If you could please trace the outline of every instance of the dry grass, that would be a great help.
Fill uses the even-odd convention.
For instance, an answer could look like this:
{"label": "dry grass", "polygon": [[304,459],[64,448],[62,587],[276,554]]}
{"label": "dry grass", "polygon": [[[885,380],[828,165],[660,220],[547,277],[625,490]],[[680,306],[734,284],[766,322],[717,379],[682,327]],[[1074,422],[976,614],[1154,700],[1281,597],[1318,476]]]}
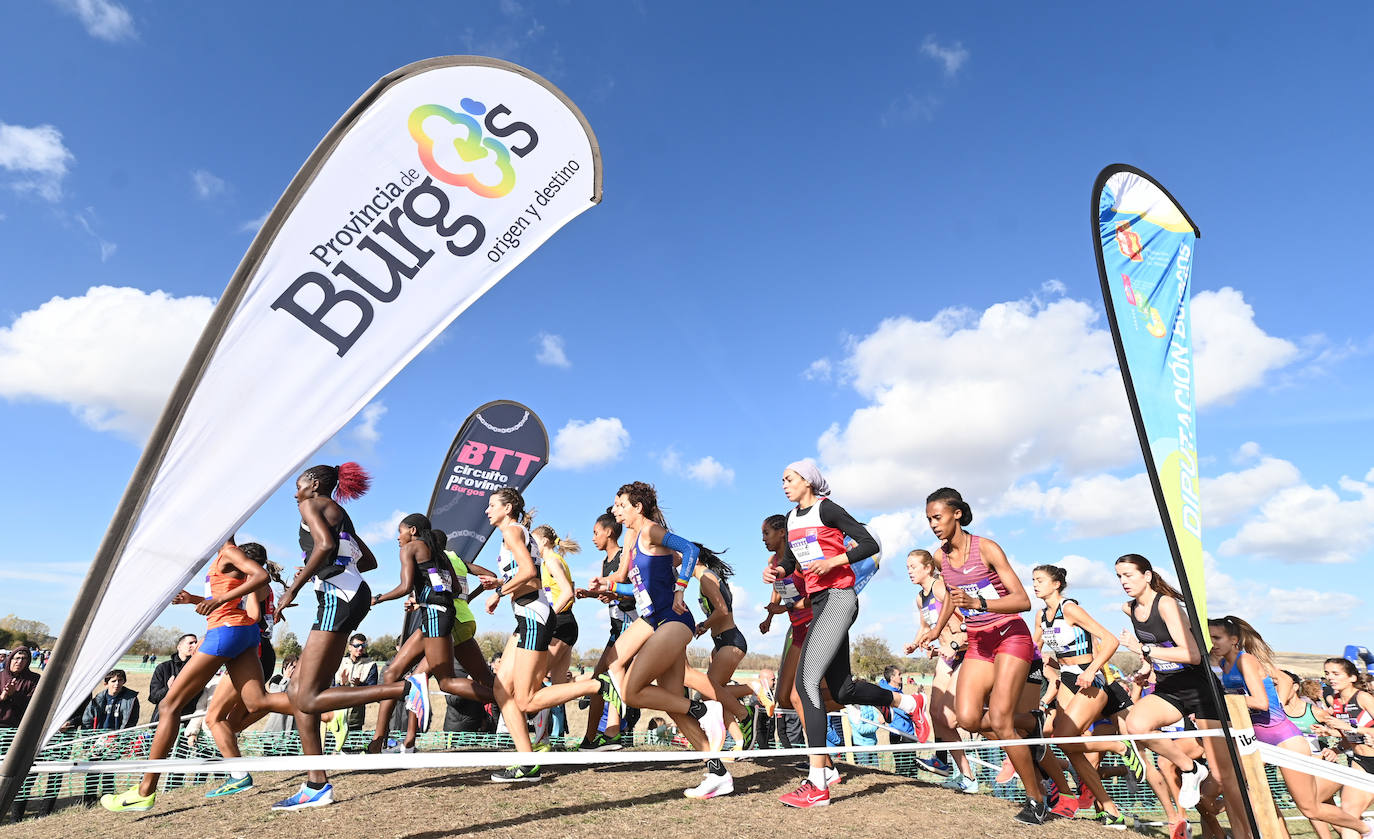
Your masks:
{"label": "dry grass", "polygon": [[127,839],[163,837],[319,837],[354,836],[423,839],[474,834],[493,837],[653,837],[659,839],[790,836],[867,837],[892,834],[920,837],[1103,837],[1103,828],[1090,823],[1059,820],[1042,828],[1020,825],[1012,819],[1016,806],[990,797],[963,795],[910,779],[856,767],[842,767],[846,775],[830,807],[801,811],[782,806],[775,798],[801,780],[795,757],[733,765],[736,794],[709,801],[686,800],[681,792],[701,780],[700,764],[671,764],[648,769],[626,765],[579,768],[547,768],[542,782],[517,788],[483,783],[490,771],[409,770],[339,773],[333,778],[338,802],[333,807],[273,814],[269,805],[296,790],[302,778],[278,773],[255,776],[256,789],[227,799],[206,802],[203,786],[162,793],[153,812],[121,815],[77,806],[40,820],[0,827],[0,839],[57,839],[118,836]]}

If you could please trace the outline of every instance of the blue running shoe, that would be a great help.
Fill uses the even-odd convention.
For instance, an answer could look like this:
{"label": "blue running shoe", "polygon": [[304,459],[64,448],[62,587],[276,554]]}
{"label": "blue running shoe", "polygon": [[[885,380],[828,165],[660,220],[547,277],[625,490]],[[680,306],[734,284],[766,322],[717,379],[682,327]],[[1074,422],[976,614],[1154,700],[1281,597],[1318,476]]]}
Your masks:
{"label": "blue running shoe", "polygon": [[213,798],[224,797],[248,790],[253,788],[253,781],[251,775],[245,775],[245,777],[240,779],[229,778],[219,787],[206,793],[206,798]]}
{"label": "blue running shoe", "polygon": [[273,804],[271,809],[287,811],[326,806],[333,804],[332,791],[332,784],[327,784],[320,790],[311,790],[307,785],[303,784],[298,792],[287,798]]}

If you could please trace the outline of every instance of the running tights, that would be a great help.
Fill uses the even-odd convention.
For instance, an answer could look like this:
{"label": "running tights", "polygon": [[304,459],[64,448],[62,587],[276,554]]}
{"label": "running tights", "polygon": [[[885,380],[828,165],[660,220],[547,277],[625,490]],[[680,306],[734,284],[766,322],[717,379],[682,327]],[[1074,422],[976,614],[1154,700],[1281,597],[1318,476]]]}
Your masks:
{"label": "running tights", "polygon": [[853,679],[850,667],[849,629],[858,617],[858,599],[854,589],[824,589],[812,594],[813,620],[801,650],[796,679],[802,705],[806,738],[809,747],[822,747],[826,744],[827,718],[819,683],[824,679],[834,700],[843,705],[855,704],[889,708],[893,703],[893,693],[867,682]]}

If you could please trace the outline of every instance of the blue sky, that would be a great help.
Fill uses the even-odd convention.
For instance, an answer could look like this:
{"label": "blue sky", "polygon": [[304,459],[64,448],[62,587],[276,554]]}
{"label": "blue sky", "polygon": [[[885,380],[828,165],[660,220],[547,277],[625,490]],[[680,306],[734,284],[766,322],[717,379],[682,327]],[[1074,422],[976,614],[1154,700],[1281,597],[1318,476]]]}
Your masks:
{"label": "blue sky", "polygon": [[[1020,568],[1057,561],[1070,567],[1070,591],[1112,629],[1124,625],[1110,563],[1126,551],[1166,560],[1103,316],[1088,224],[1090,185],[1103,165],[1126,161],[1156,175],[1202,228],[1194,276],[1203,503],[1211,610],[1246,616],[1280,649],[1337,653],[1347,642],[1374,645],[1367,590],[1374,558],[1373,336],[1353,266],[1370,238],[1356,214],[1333,202],[1370,194],[1371,70],[1363,37],[1374,13],[1354,4],[1314,16],[1292,7],[1227,4],[1171,15],[998,7],[841,6],[611,3],[244,3],[183,7],[154,0],[6,3],[0,24],[0,204],[0,418],[7,480],[0,482],[0,609],[60,626],[171,383],[262,218],[332,122],[379,76],[421,57],[475,52],[515,61],[549,78],[581,106],[602,144],[606,195],[466,312],[319,455],[321,461],[359,460],[375,474],[374,490],[350,509],[383,560],[373,588],[395,581],[394,520],[424,507],[450,439],[470,409],[493,398],[520,399],[543,416],[555,454],[529,494],[542,519],[589,542],[591,521],[623,481],[654,481],[676,530],[720,549],[740,568],[739,621],[758,650],[777,651],[780,635],[759,636],[759,521],[786,508],[778,480],[788,461],[815,455],[831,475],[836,500],[880,528],[890,560],[866,594],[855,632],[879,632],[898,646],[914,633],[902,555],[933,540],[922,519],[924,495],[942,484],[961,488],[975,505],[975,531],[998,539]],[[280,558],[294,557],[295,510],[285,486],[243,528]],[[584,647],[601,646],[605,610],[579,605]],[[383,606],[363,626],[370,633],[394,632],[400,611]],[[195,629],[191,610],[172,607],[159,622]],[[508,629],[504,611],[481,628]]]}

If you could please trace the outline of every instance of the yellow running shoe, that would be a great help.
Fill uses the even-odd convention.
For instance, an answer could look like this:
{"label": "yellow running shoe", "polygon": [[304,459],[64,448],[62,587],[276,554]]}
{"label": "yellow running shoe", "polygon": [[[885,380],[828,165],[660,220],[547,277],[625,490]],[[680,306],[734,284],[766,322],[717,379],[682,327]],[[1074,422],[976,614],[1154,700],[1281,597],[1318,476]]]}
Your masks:
{"label": "yellow running shoe", "polygon": [[120,795],[108,794],[102,796],[100,803],[106,809],[113,812],[142,812],[150,810],[155,804],[156,792],[145,797],[139,794],[138,787],[134,786]]}
{"label": "yellow running shoe", "polygon": [[347,723],[347,710],[334,711],[334,716],[325,724],[326,730],[334,734],[334,753],[343,753],[349,731]]}

